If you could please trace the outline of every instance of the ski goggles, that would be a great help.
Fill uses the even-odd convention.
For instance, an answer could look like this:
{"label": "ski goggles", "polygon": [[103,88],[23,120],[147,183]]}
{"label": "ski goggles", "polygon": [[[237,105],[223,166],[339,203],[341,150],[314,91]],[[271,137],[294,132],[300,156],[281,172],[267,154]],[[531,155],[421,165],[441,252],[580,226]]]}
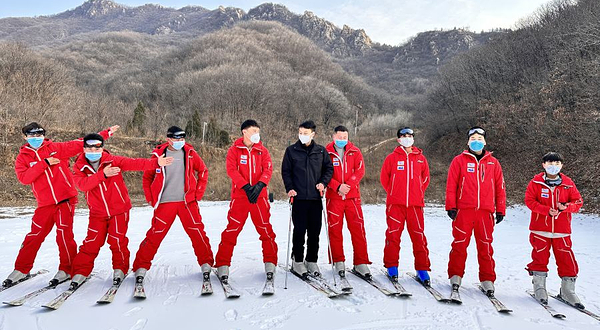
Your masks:
{"label": "ski goggles", "polygon": [[409,134],[410,135],[414,135],[414,131],[412,129],[408,128],[404,128],[400,130],[400,136]]}
{"label": "ski goggles", "polygon": [[473,135],[474,134],[478,134],[484,136],[485,136],[485,130],[481,128],[473,128],[469,130],[468,135],[469,136]]}
{"label": "ski goggles", "polygon": [[186,132],[184,131],[179,131],[177,132],[168,132],[167,135],[168,138],[178,139],[182,139],[186,137]]}
{"label": "ski goggles", "polygon": [[45,134],[45,130],[42,128],[34,128],[29,130],[24,134],[27,136],[35,137],[44,136]]}
{"label": "ski goggles", "polygon": [[89,148],[102,148],[103,146],[103,141],[97,140],[88,140],[84,142],[84,147]]}

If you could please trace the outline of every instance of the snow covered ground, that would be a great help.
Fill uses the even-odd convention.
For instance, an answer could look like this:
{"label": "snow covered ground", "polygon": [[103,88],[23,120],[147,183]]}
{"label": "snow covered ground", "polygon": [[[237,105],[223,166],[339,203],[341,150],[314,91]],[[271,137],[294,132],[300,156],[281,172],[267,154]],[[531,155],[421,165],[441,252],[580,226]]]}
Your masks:
{"label": "snow covered ground", "polygon": [[[231,275],[232,282],[243,294],[238,300],[226,300],[217,279],[213,277],[214,295],[200,296],[201,278],[190,243],[178,220],[163,243],[146,280],[147,300],[139,301],[132,300],[133,278],[127,277],[113,304],[100,306],[95,303],[111,284],[110,250],[105,246],[96,260],[95,275],[57,311],[49,311],[40,307],[66,288],[67,284],[31,300],[21,307],[0,306],[0,329],[87,329],[91,330],[144,329],[438,329],[583,329],[600,328],[599,322],[557,301],[549,301],[555,308],[568,316],[565,320],[554,319],[524,292],[532,285],[524,267],[529,262],[530,248],[528,241],[528,212],[523,206],[509,209],[505,221],[496,227],[494,244],[498,278],[496,285],[498,298],[515,311],[510,315],[500,315],[473,284],[477,282],[477,263],[473,240],[470,247],[466,273],[461,291],[463,300],[462,306],[439,303],[417,283],[405,276],[400,281],[414,295],[407,299],[386,297],[366,283],[349,274],[355,292],[350,296],[332,300],[290,275],[287,291],[283,289],[284,273],[280,271],[276,278],[276,294],[268,298],[260,295],[264,279],[260,243],[251,221],[247,222],[234,253]],[[577,290],[585,305],[593,311],[600,312],[600,257],[599,248],[600,216],[575,215],[573,223],[574,250],[581,269]],[[426,211],[426,232],[431,253],[433,285],[446,296],[450,289],[445,273],[451,241],[451,223],[440,206],[427,206]],[[29,228],[31,209],[0,209],[0,277],[4,278],[13,268],[13,263],[21,242]],[[383,205],[366,205],[364,209],[372,270],[381,281],[386,280],[381,273],[385,226],[385,210]],[[0,293],[0,301],[11,300],[44,285],[56,270],[58,258],[53,231],[42,246],[34,270],[45,268],[51,272]],[[226,222],[227,202],[201,202],[201,212],[215,253]],[[149,207],[132,209],[129,233],[132,259],[149,226],[152,212]],[[280,265],[285,263],[286,244],[289,213],[288,204],[277,202],[272,206],[272,222],[278,237]],[[412,271],[413,259],[409,236],[404,232],[401,253],[401,273]],[[75,217],[75,234],[78,244],[84,238],[87,224],[87,211],[81,209]],[[552,258],[548,285],[555,292],[560,284]],[[321,248],[320,265],[327,278],[331,279],[330,269],[326,264],[326,249]],[[348,238],[345,245],[347,259],[352,260],[352,249]],[[323,230],[322,247],[326,245]]]}

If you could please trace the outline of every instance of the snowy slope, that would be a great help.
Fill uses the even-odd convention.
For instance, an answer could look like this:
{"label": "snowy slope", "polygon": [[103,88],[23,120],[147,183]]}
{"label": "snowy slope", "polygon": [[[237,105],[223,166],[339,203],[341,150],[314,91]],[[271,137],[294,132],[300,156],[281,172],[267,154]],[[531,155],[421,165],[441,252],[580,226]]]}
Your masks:
{"label": "snowy slope", "polygon": [[[279,272],[276,278],[276,294],[268,298],[260,295],[264,279],[260,243],[250,220],[240,236],[234,255],[231,277],[234,285],[243,293],[239,300],[225,300],[217,280],[213,277],[214,295],[200,297],[199,267],[196,263],[189,240],[177,220],[161,247],[146,281],[147,300],[132,301],[133,277],[127,277],[113,304],[98,307],[95,302],[109,286],[111,281],[110,250],[105,245],[97,260],[95,270],[97,274],[57,311],[45,311],[40,306],[55,297],[58,291],[49,292],[28,302],[22,307],[0,306],[0,329],[88,329],[92,330],[125,329],[384,329],[583,329],[600,328],[599,322],[556,301],[549,302],[568,317],[565,321],[553,319],[524,292],[531,284],[524,267],[529,261],[530,247],[528,241],[528,212],[524,207],[510,208],[506,220],[496,227],[494,247],[498,274],[497,295],[507,306],[516,311],[511,315],[500,315],[472,284],[477,282],[477,266],[474,245],[472,241],[462,292],[463,306],[437,303],[421,286],[406,277],[400,281],[414,296],[408,299],[385,297],[367,284],[349,275],[354,292],[350,297],[332,300],[290,275],[287,291],[283,289],[284,272]],[[600,216],[576,215],[573,222],[574,250],[581,269],[577,292],[589,309],[600,312],[600,291],[596,279],[600,278],[599,240]],[[429,206],[426,210],[426,230],[432,262],[434,286],[446,296],[449,291],[445,273],[451,240],[451,224],[441,207]],[[31,209],[0,209],[0,277],[4,278],[11,270],[20,244],[30,225]],[[364,208],[372,269],[383,282],[384,277],[378,272],[382,265],[385,224],[385,208],[381,205],[369,205]],[[47,268],[51,273],[38,277],[0,294],[0,300],[9,301],[45,284],[56,270],[58,257],[53,231],[41,248],[34,269]],[[225,222],[228,202],[202,203],[201,211],[215,254]],[[150,224],[152,208],[146,207],[132,209],[129,233],[132,259]],[[272,206],[272,222],[278,237],[280,264],[285,263],[286,242],[289,211],[287,204],[279,202]],[[412,250],[408,235],[404,232],[401,255],[401,272],[412,271]],[[84,239],[87,223],[87,210],[76,214],[75,234],[78,244]],[[552,258],[549,287],[556,291],[560,284]],[[324,263],[326,250],[321,248],[321,267],[327,278],[331,279],[330,268]],[[345,240],[347,260],[352,260],[350,239]],[[322,234],[322,247],[327,246]],[[66,288],[64,283],[58,290]]]}

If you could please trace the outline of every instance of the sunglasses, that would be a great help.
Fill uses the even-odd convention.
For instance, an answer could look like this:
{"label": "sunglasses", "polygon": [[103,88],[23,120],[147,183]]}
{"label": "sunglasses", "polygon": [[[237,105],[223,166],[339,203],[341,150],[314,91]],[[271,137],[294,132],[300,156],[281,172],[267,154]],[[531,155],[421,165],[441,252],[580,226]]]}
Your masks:
{"label": "sunglasses", "polygon": [[102,148],[103,146],[103,142],[98,140],[89,140],[85,142],[85,147],[88,148]]}
{"label": "sunglasses", "polygon": [[45,135],[45,130],[41,128],[35,128],[37,129],[32,129],[25,133],[26,136],[31,137],[40,137]]}
{"label": "sunglasses", "polygon": [[468,134],[469,136],[475,134],[485,135],[485,131],[481,128],[473,128],[475,129],[470,129]]}
{"label": "sunglasses", "polygon": [[408,128],[405,128],[400,131],[401,136],[402,135],[407,135],[405,134],[414,135],[414,131],[412,129]]}
{"label": "sunglasses", "polygon": [[185,138],[186,136],[186,132],[184,131],[178,131],[180,132],[168,133],[167,136],[168,138],[179,139]]}

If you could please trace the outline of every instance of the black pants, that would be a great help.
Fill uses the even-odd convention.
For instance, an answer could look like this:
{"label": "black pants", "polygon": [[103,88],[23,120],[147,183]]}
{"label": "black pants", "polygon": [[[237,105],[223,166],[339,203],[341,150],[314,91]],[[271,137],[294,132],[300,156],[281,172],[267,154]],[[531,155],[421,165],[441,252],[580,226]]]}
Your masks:
{"label": "black pants", "polygon": [[305,236],[308,236],[307,243],[307,248],[306,261],[311,262],[317,262],[319,246],[319,237],[322,225],[322,205],[321,200],[294,200],[292,208],[292,220],[294,225],[292,243],[292,252],[293,260],[301,263],[304,259],[304,248]]}

